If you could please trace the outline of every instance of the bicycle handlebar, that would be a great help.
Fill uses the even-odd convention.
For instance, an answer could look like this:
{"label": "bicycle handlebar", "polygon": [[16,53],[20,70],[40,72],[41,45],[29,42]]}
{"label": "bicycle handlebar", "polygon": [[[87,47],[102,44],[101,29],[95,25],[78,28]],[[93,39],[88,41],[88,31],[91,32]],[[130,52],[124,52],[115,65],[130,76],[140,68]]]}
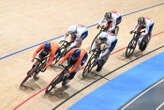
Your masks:
{"label": "bicycle handlebar", "polygon": [[104,29],[107,28],[103,25],[101,26],[100,27],[100,31],[106,30]]}

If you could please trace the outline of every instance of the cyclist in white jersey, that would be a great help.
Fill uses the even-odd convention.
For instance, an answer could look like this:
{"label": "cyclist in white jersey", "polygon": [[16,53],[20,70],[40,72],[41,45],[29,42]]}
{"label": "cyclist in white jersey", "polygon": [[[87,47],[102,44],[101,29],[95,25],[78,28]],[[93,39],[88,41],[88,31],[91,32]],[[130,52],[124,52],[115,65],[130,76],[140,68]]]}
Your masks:
{"label": "cyclist in white jersey", "polygon": [[95,51],[95,49],[99,49],[99,47],[103,44],[107,45],[106,46],[106,47],[105,51],[101,54],[97,60],[97,64],[98,64],[96,71],[98,72],[102,70],[103,65],[105,64],[108,59],[110,54],[114,49],[116,45],[117,41],[117,40],[116,36],[112,33],[108,32],[101,32],[100,34],[94,42],[91,48],[91,51]]}
{"label": "cyclist in white jersey", "polygon": [[78,48],[81,46],[82,42],[88,35],[88,28],[85,26],[81,24],[75,24],[77,25],[73,25],[68,28],[68,30],[64,36],[64,39],[62,40],[66,40],[67,37],[70,36],[70,41],[69,41],[71,44],[68,48],[67,50],[69,50],[75,47]]}
{"label": "cyclist in white jersey", "polygon": [[99,22],[97,26],[98,29],[105,21],[107,30],[105,31],[109,31],[115,34],[116,34],[115,31],[116,26],[121,23],[122,19],[122,17],[118,11],[112,11],[110,12],[106,12],[105,14]]}

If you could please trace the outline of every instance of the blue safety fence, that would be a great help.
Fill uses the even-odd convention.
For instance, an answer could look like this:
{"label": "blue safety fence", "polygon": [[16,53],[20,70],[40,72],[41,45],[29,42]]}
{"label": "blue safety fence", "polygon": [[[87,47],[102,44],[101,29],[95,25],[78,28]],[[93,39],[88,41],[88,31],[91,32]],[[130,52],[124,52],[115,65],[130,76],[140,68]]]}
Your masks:
{"label": "blue safety fence", "polygon": [[163,69],[164,61],[164,53],[162,53],[158,55],[149,59],[150,60],[145,61],[131,69],[123,73],[117,77],[108,82],[85,97],[68,109],[71,110],[117,110],[126,103],[140,93],[150,86],[158,81],[164,77],[164,67]]}

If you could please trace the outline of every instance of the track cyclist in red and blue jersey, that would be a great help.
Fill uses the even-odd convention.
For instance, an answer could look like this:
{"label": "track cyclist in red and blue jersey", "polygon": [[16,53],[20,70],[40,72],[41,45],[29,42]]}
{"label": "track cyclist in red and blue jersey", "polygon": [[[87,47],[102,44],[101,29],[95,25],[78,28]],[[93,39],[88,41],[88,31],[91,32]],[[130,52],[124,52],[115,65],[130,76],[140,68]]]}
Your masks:
{"label": "track cyclist in red and blue jersey", "polygon": [[[60,55],[60,51],[59,46],[57,43],[53,42],[48,42],[50,43],[46,43],[39,46],[34,53],[32,59],[33,57],[32,62],[33,62],[35,57],[36,57],[42,61],[44,57],[48,56],[49,54],[49,59],[47,64],[46,65],[42,70],[44,70],[48,68],[52,63],[54,59],[54,58],[56,55]],[[38,74],[35,74],[34,77],[35,81],[36,80],[40,78],[36,75]]]}

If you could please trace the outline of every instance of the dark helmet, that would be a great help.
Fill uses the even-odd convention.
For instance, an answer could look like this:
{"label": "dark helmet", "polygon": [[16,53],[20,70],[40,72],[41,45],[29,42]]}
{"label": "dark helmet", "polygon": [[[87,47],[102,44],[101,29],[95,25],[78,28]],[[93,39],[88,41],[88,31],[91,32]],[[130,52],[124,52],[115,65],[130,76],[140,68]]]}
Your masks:
{"label": "dark helmet", "polygon": [[105,14],[105,18],[108,20],[110,20],[112,17],[112,13],[110,12],[106,12]]}
{"label": "dark helmet", "polygon": [[139,17],[138,20],[138,24],[143,25],[145,24],[145,20],[144,17]]}
{"label": "dark helmet", "polygon": [[46,51],[50,51],[51,47],[51,44],[50,43],[46,43],[43,49]]}
{"label": "dark helmet", "polygon": [[80,49],[76,49],[72,54],[72,58],[75,60],[79,58],[81,53],[81,50]]}

